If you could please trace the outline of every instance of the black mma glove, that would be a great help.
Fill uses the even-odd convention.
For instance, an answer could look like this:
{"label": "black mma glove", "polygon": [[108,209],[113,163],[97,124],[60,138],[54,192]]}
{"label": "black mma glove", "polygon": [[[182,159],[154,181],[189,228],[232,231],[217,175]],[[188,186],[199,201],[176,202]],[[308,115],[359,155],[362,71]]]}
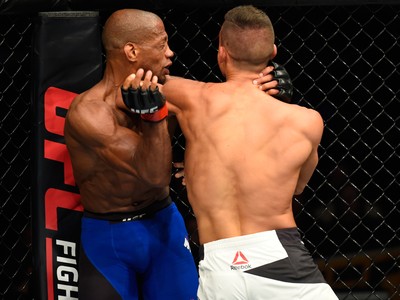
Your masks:
{"label": "black mma glove", "polygon": [[273,79],[278,81],[278,85],[273,89],[279,89],[279,94],[272,96],[284,102],[289,103],[291,102],[291,99],[293,95],[293,87],[291,79],[286,69],[281,65],[272,61],[268,64],[274,66],[274,70],[272,71]]}
{"label": "black mma glove", "polygon": [[147,89],[142,91],[141,87],[137,88],[128,88],[126,91],[121,85],[121,90],[122,98],[125,104],[131,111],[135,113],[140,114],[142,119],[147,121],[156,122],[160,121],[167,117],[168,113],[166,102],[165,98],[159,90],[158,85],[155,90]]}

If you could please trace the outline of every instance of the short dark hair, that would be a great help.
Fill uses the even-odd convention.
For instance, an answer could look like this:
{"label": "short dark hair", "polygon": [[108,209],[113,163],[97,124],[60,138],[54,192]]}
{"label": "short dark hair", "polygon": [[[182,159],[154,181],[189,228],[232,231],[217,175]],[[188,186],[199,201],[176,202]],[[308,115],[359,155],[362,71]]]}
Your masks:
{"label": "short dark hair", "polygon": [[243,62],[249,65],[257,66],[256,65],[266,64],[268,59],[272,55],[274,48],[275,35],[272,23],[270,19],[265,12],[251,5],[244,5],[233,8],[225,14],[224,22],[221,28],[220,36],[222,45],[226,48],[231,57],[238,62]]}

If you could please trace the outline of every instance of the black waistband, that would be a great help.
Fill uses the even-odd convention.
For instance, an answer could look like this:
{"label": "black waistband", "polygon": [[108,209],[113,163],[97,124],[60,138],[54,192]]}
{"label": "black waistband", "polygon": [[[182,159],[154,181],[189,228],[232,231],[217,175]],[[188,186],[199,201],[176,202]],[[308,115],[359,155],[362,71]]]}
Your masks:
{"label": "black waistband", "polygon": [[157,201],[142,209],[136,211],[126,212],[119,212],[101,213],[97,213],[86,210],[85,209],[83,213],[83,217],[105,220],[113,222],[124,222],[144,219],[153,216],[157,212],[168,206],[172,203],[172,198],[168,197],[162,200]]}

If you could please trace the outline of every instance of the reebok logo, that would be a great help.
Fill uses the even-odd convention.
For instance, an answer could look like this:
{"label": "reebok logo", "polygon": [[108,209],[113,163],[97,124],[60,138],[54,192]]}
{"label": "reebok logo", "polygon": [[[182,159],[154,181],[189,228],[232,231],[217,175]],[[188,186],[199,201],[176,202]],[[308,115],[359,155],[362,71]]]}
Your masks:
{"label": "reebok logo", "polygon": [[232,265],[237,265],[248,264],[248,260],[247,259],[241,251],[237,251],[232,263]]}
{"label": "reebok logo", "polygon": [[248,260],[244,254],[240,251],[237,251],[235,256],[231,265],[231,270],[243,270],[250,269],[251,267]]}

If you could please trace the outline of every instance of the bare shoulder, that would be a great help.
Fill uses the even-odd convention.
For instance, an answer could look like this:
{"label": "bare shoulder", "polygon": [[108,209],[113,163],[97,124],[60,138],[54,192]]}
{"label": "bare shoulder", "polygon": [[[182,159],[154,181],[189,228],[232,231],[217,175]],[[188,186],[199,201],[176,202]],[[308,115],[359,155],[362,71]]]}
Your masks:
{"label": "bare shoulder", "polygon": [[293,110],[293,117],[294,115],[293,121],[295,126],[299,129],[309,138],[315,142],[319,142],[320,141],[324,126],[324,122],[322,117],[320,113],[316,110],[304,107],[298,105],[288,104]]}
{"label": "bare shoulder", "polygon": [[309,121],[304,123],[312,123],[314,122],[319,123],[323,122],[322,118],[319,112],[313,109],[297,105],[288,104],[296,110],[296,115],[298,115],[299,119],[299,121],[303,121],[307,120]]}
{"label": "bare shoulder", "polygon": [[162,92],[166,98],[167,102],[169,103],[169,107],[173,110],[178,110],[187,109],[192,104],[196,102],[199,95],[202,90],[207,84],[203,82],[184,78],[178,77],[170,76],[164,84],[162,88]]}
{"label": "bare shoulder", "polygon": [[90,139],[97,136],[103,136],[112,135],[115,122],[115,118],[111,107],[100,99],[93,98],[89,95],[81,94],[76,97],[72,103],[70,108],[68,111],[66,120],[65,133],[73,135],[77,139]]}
{"label": "bare shoulder", "polygon": [[174,86],[178,85],[197,86],[205,83],[200,81],[185,78],[177,76],[168,76],[166,81],[164,84],[164,86]]}
{"label": "bare shoulder", "polygon": [[207,83],[199,81],[178,77],[170,76],[162,88],[162,90],[167,97],[172,98],[176,98],[176,94],[180,97],[190,94],[191,94],[195,91],[203,88],[206,84]]}

